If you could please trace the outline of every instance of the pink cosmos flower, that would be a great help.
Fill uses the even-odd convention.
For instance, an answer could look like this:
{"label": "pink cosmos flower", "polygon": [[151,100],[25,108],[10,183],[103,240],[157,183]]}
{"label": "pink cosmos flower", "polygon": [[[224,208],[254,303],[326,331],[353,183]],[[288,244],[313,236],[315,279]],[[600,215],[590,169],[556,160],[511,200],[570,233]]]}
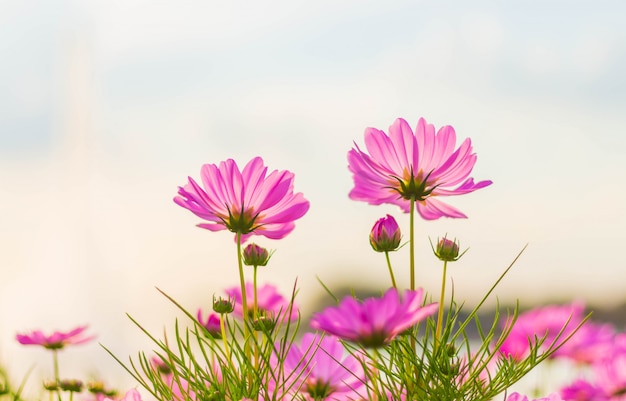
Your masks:
{"label": "pink cosmos flower", "polygon": [[33,331],[27,334],[17,334],[16,338],[19,343],[25,345],[40,345],[48,349],[56,350],[64,348],[67,345],[73,345],[85,343],[95,338],[95,336],[84,337],[84,331],[89,327],[85,325],[76,328],[68,332],[62,332],[56,331],[50,335],[45,335],[42,331],[38,330]]}
{"label": "pink cosmos flower", "polygon": [[476,161],[476,154],[472,152],[471,140],[467,138],[455,151],[456,135],[452,126],[441,127],[435,135],[435,127],[420,117],[414,134],[405,119],[398,118],[389,129],[389,135],[375,128],[366,128],[365,133],[365,145],[369,154],[363,151],[356,145],[348,154],[349,170],[353,173],[354,187],[348,196],[352,199],[378,205],[386,203],[398,205],[404,212],[410,212],[410,199],[415,199],[417,211],[424,219],[431,220],[442,217],[465,218],[466,214],[440,201],[435,197],[465,194],[490,185],[491,181],[483,181],[476,183],[469,176]]}
{"label": "pink cosmos flower", "polygon": [[[508,336],[501,346],[500,351],[503,355],[512,357],[517,360],[523,359],[530,352],[530,345],[535,343],[535,338],[541,340],[545,335],[545,339],[540,348],[546,349],[556,342],[561,343],[580,325],[584,317],[584,305],[581,303],[573,303],[568,305],[553,305],[537,308],[524,313],[520,314],[514,324]],[[511,322],[507,321],[504,327],[509,327]],[[578,333],[576,333],[572,339],[573,340]]]}
{"label": "pink cosmos flower", "polygon": [[561,398],[566,401],[608,401],[609,397],[604,390],[589,382],[583,379],[578,379],[571,384],[560,389]]}
{"label": "pink cosmos flower", "polygon": [[[282,318],[282,314],[289,313],[289,320],[294,321],[298,319],[298,308],[296,304],[290,305],[290,302],[280,294],[274,285],[266,284],[257,288],[257,305],[260,315],[266,314],[266,316],[276,318],[279,322]],[[235,300],[235,307],[233,313],[239,317],[243,317],[242,296],[240,287],[231,287],[225,291],[228,296]],[[245,285],[246,289],[247,310],[251,315],[254,307],[254,284],[247,281]]]}
{"label": "pink cosmos flower", "polygon": [[395,288],[391,288],[380,298],[369,298],[360,303],[352,297],[345,297],[337,307],[329,307],[322,312],[314,315],[310,324],[312,328],[321,330],[346,340],[356,342],[366,347],[380,347],[388,344],[399,334],[437,311],[438,305],[434,303],[423,306],[423,290],[406,290],[402,298]]}
{"label": "pink cosmos flower", "polygon": [[565,358],[580,363],[587,364],[602,363],[604,360],[612,358],[615,352],[615,329],[609,324],[598,324],[587,321],[570,339],[552,355],[556,358]]}
{"label": "pink cosmos flower", "polygon": [[281,239],[290,233],[295,227],[294,221],[302,217],[309,210],[309,203],[301,193],[293,193],[294,174],[288,171],[274,171],[267,175],[267,168],[260,157],[255,157],[240,171],[234,160],[229,159],[219,164],[204,164],[201,169],[202,187],[190,176],[185,187],[179,187],[178,196],[174,197],[174,202],[209,222],[198,224],[199,227],[213,231],[228,230],[241,235],[242,243],[253,234],[265,236],[272,239]]}
{"label": "pink cosmos flower", "polygon": [[604,393],[608,395],[611,400],[619,400],[623,401],[626,400],[626,352],[617,352],[610,359],[599,362],[593,365],[594,384],[601,389]]}
{"label": "pink cosmos flower", "polygon": [[[506,399],[506,401],[529,401],[528,397],[519,393],[515,392],[512,392]],[[553,393],[548,396],[540,398],[535,399],[532,401],[563,401],[558,393]]]}
{"label": "pink cosmos flower", "polygon": [[[332,400],[343,401],[364,399],[365,392],[359,394],[366,382],[366,377],[363,367],[362,362],[352,355],[347,355],[341,342],[335,337],[306,333],[301,340],[301,345],[292,344],[289,348],[281,366],[276,355],[272,355],[270,363],[277,376],[272,375],[268,384],[270,395],[269,399],[274,399],[271,395],[277,395],[276,399]],[[281,349],[278,345],[276,349]]]}
{"label": "pink cosmos flower", "polygon": [[203,317],[202,309],[198,309],[197,314],[197,319],[200,324],[206,329],[206,333],[212,337],[220,340],[221,336],[220,317],[217,313],[211,313],[207,316],[206,321]]}

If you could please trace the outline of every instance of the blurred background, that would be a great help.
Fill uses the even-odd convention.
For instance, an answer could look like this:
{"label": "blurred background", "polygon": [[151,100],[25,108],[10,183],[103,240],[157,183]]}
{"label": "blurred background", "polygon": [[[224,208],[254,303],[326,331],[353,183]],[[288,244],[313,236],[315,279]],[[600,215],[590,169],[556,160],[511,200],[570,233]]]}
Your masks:
{"label": "blurred background", "polygon": [[[178,186],[199,175],[201,165],[234,157],[242,167],[252,156],[261,155],[270,169],[287,169],[296,173],[295,188],[311,201],[311,210],[284,241],[254,240],[277,252],[259,277],[289,294],[296,279],[303,313],[308,317],[324,294],[317,277],[333,289],[356,287],[376,291],[389,284],[384,256],[371,251],[367,238],[374,221],[388,213],[396,216],[408,239],[408,217],[392,206],[374,207],[347,199],[352,183],[345,156],[354,143],[363,144],[363,130],[369,126],[386,130],[396,117],[404,117],[414,128],[420,116],[436,126],[454,125],[459,141],[469,136],[479,157],[472,177],[495,181],[488,189],[446,200],[470,216],[465,220],[417,221],[417,283],[437,295],[442,268],[431,252],[428,238],[455,237],[470,251],[449,270],[457,297],[473,306],[527,243],[527,250],[493,295],[507,305],[520,298],[522,307],[581,299],[594,309],[618,308],[625,303],[626,266],[621,251],[626,240],[626,73],[626,3],[616,1],[341,1],[111,1],[0,1],[0,322],[0,361],[17,381],[35,362],[34,381],[51,374],[50,356],[37,347],[23,348],[14,341],[15,332],[65,330],[87,323],[99,341],[123,359],[151,346],[126,316],[126,312],[158,335],[181,314],[154,287],[160,288],[191,310],[210,307],[212,296],[237,283],[235,246],[232,233],[214,233],[194,227],[200,220],[172,202]],[[135,384],[97,343],[66,350],[61,356],[62,373],[82,375],[85,370],[122,388]],[[392,255],[398,279],[408,283],[407,250]]]}

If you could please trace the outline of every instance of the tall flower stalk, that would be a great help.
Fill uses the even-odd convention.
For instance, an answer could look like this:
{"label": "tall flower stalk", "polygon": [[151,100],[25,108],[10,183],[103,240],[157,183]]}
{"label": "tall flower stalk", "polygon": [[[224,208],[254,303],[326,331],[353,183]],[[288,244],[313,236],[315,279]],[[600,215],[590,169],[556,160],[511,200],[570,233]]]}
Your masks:
{"label": "tall flower stalk", "polygon": [[438,219],[442,217],[463,218],[468,217],[457,209],[440,201],[439,197],[465,194],[490,185],[492,181],[486,180],[475,183],[470,176],[477,157],[472,151],[471,139],[466,138],[456,150],[456,133],[452,126],[443,126],[435,134],[435,127],[420,118],[414,132],[404,119],[398,118],[389,128],[389,134],[375,128],[366,128],[364,137],[367,153],[356,146],[348,152],[349,169],[353,176],[354,186],[349,195],[350,199],[366,202],[373,205],[392,204],[399,206],[404,212],[410,214],[410,237],[409,241],[410,253],[410,289],[415,289],[415,259],[414,214],[415,210],[426,220]]}

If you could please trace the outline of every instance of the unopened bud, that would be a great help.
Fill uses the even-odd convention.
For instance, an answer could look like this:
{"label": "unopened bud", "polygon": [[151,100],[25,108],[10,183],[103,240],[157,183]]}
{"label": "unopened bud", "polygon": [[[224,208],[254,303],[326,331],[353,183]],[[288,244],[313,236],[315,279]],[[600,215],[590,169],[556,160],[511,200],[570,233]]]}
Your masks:
{"label": "unopened bud", "polygon": [[243,251],[243,263],[248,266],[266,266],[271,256],[268,250],[256,244],[252,243],[247,245]]}
{"label": "unopened bud", "polygon": [[67,379],[59,381],[59,385],[60,389],[64,391],[74,392],[78,392],[82,391],[83,385],[82,381],[74,379]]}
{"label": "unopened bud", "polygon": [[213,303],[213,309],[216,313],[221,314],[227,314],[233,312],[234,308],[234,300],[222,298],[222,297],[217,298],[217,300],[214,296]]}
{"label": "unopened bud", "polygon": [[440,260],[445,261],[455,261],[459,259],[463,254],[459,255],[459,244],[456,240],[452,241],[444,237],[438,241],[435,252],[435,254]]}
{"label": "unopened bud", "polygon": [[399,247],[401,239],[401,233],[398,225],[395,219],[390,215],[386,215],[386,217],[381,218],[374,224],[369,237],[370,243],[373,249],[378,252],[385,252],[394,251]]}

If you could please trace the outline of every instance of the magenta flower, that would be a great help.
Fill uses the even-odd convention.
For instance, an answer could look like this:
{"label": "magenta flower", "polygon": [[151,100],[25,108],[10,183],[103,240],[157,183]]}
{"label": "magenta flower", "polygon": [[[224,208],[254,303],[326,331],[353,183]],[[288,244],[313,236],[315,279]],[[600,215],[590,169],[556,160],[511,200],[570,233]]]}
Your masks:
{"label": "magenta flower", "polygon": [[[554,305],[537,308],[524,313],[520,314],[514,324],[508,336],[502,344],[499,351],[506,356],[510,356],[517,360],[523,359],[530,352],[530,345],[545,337],[541,347],[543,349],[563,342],[581,323],[584,317],[584,305],[580,303],[574,303],[567,305]],[[504,327],[509,327],[511,322],[507,321]],[[571,340],[575,339],[578,333],[575,333]]]}
{"label": "magenta flower", "polygon": [[565,358],[580,363],[587,364],[602,363],[606,360],[612,358],[616,351],[615,342],[615,331],[612,325],[606,324],[598,324],[587,321],[569,340],[554,353],[554,358]]}
{"label": "magenta flower", "polygon": [[566,401],[572,400],[573,401],[608,401],[610,397],[604,390],[593,384],[583,379],[578,379],[571,384],[560,389],[561,398]]}
{"label": "magenta flower", "polygon": [[309,210],[309,202],[299,193],[293,194],[293,184],[294,176],[292,172],[275,170],[266,176],[267,168],[260,157],[255,157],[240,171],[234,160],[229,159],[217,165],[213,164],[204,164],[201,169],[202,186],[189,176],[188,183],[183,187],[179,187],[178,196],[174,197],[174,202],[209,222],[198,224],[199,227],[213,231],[228,230],[241,235],[242,243],[253,234],[265,236],[272,239],[281,239],[290,233],[295,227],[294,221],[302,217]]}
{"label": "magenta flower", "polygon": [[436,312],[438,305],[434,303],[423,306],[423,290],[406,290],[402,298],[395,288],[391,288],[380,298],[369,298],[360,303],[352,297],[345,297],[337,307],[329,307],[321,313],[315,313],[310,324],[313,329],[321,330],[344,339],[358,343],[366,347],[379,347],[389,344],[397,335],[416,324],[420,321]]}
{"label": "magenta flower", "polygon": [[85,343],[95,338],[95,336],[84,337],[84,332],[88,326],[80,326],[68,332],[62,332],[56,331],[50,335],[45,335],[42,331],[38,330],[33,331],[27,334],[17,334],[16,339],[20,344],[27,345],[39,345],[49,349],[56,350],[64,348],[67,345],[73,345]]}
{"label": "magenta flower", "polygon": [[[519,393],[515,392],[512,392],[506,399],[506,401],[529,401],[528,397]],[[557,393],[553,393],[548,396],[535,399],[532,401],[562,401],[561,396]]]}
{"label": "magenta flower", "polygon": [[[365,389],[366,377],[362,362],[352,355],[347,355],[341,342],[336,337],[328,336],[322,336],[306,332],[301,341],[301,345],[293,344],[288,348],[286,355],[282,358],[272,355],[270,362],[276,375],[272,375],[268,385],[269,395],[268,399],[288,399],[321,400],[355,400],[364,399],[366,391],[358,392]],[[279,359],[284,359],[283,364],[279,363]],[[278,345],[275,349],[282,349]]]}
{"label": "magenta flower", "polygon": [[[269,317],[276,318],[279,322],[283,314],[289,313],[289,320],[294,321],[298,319],[298,308],[296,304],[290,305],[289,301],[279,293],[276,287],[270,284],[266,284],[257,288],[257,307],[260,315],[265,315]],[[242,296],[240,287],[231,287],[225,291],[228,296],[235,300],[235,307],[233,313],[239,317],[243,317]],[[247,309],[250,315],[253,313],[254,301],[254,288],[253,283],[248,282],[245,284],[246,290]]]}
{"label": "magenta flower", "polygon": [[220,316],[214,313],[210,313],[204,321],[203,316],[202,309],[198,309],[197,314],[197,319],[200,324],[206,329],[206,333],[212,337],[218,339],[222,337],[221,333],[220,320]]}
{"label": "magenta flower", "polygon": [[387,214],[386,216],[376,221],[370,233],[369,241],[372,247],[376,252],[385,252],[394,251],[399,247],[401,239],[401,232],[397,223],[393,216]]}
{"label": "magenta flower", "polygon": [[410,200],[415,199],[417,211],[424,219],[431,220],[442,217],[465,218],[465,214],[435,198],[439,196],[447,196],[465,194],[490,185],[491,181],[483,181],[476,183],[469,176],[476,161],[476,154],[472,152],[471,140],[467,138],[455,151],[456,135],[452,126],[441,127],[435,135],[435,127],[420,117],[414,134],[405,119],[398,118],[389,129],[389,135],[375,128],[366,128],[365,133],[365,145],[369,154],[363,151],[356,145],[348,154],[349,170],[353,173],[354,186],[349,195],[351,199],[378,205],[386,203],[398,205],[404,212],[410,212]]}

